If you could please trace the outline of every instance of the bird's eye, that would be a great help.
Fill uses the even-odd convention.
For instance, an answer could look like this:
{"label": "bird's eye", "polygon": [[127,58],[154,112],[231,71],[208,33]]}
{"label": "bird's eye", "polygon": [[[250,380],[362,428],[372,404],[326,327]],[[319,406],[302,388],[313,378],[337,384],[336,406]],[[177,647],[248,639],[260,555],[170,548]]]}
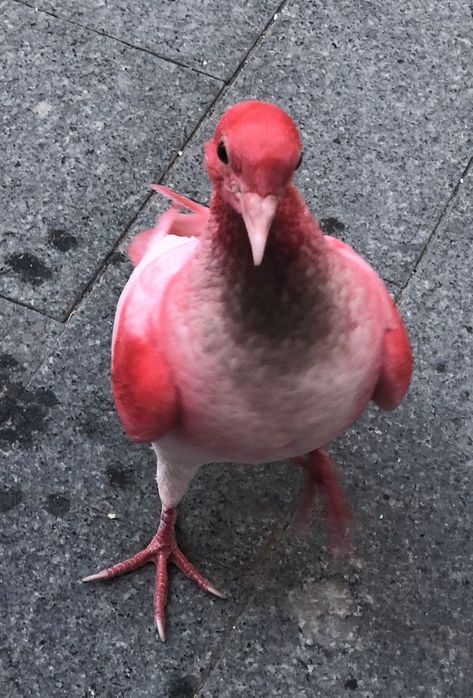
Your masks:
{"label": "bird's eye", "polygon": [[301,152],[300,156],[295,168],[296,170],[299,169],[300,165],[302,164],[303,156],[302,152]]}
{"label": "bird's eye", "polygon": [[222,140],[218,145],[217,148],[217,155],[221,162],[227,165],[229,161],[227,152],[224,144]]}

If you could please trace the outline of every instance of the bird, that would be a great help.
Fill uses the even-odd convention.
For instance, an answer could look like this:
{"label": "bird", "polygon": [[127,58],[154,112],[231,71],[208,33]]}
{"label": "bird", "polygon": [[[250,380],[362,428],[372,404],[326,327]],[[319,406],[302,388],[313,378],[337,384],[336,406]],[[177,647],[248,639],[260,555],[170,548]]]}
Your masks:
{"label": "bird", "polygon": [[360,417],[371,401],[387,411],[398,407],[408,390],[413,370],[413,356],[406,327],[385,285],[374,269],[345,242],[325,234],[293,181],[302,160],[302,140],[295,122],[285,110],[269,102],[246,100],[226,109],[205,149],[205,164],[212,187],[209,208],[160,185],[152,186],[171,201],[171,207],[159,217],[154,227],[135,236],[128,251],[135,267],[118,301],[112,337],[112,389],[118,415],[131,441],[151,443],[157,462],[157,484],[162,507],[157,533],[146,548],[126,560],[87,577],[83,581],[109,579],[135,570],[149,562],[155,563],[154,620],[161,641],[166,639],[165,609],[168,595],[168,565],[172,563],[204,590],[220,597],[224,596],[181,552],[175,534],[177,507],[199,469],[207,463],[266,463],[271,478],[271,463],[289,461],[305,470],[305,488],[301,494],[300,519],[309,520],[316,491],[324,497],[327,520],[335,535],[345,533],[352,514],[326,447]]}

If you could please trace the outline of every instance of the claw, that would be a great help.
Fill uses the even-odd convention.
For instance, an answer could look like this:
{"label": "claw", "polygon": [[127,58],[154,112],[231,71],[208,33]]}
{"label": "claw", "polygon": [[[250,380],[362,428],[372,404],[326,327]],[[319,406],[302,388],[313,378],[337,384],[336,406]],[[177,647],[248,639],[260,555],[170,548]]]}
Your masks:
{"label": "claw", "polygon": [[88,582],[98,580],[107,579],[107,570],[105,569],[97,573],[93,574],[92,574],[82,578],[81,582]]}
{"label": "claw", "polygon": [[205,591],[207,591],[212,594],[221,599],[224,600],[226,599],[226,595],[222,592],[214,587],[213,585],[209,584]]}
{"label": "claw", "polygon": [[156,567],[154,602],[154,620],[160,639],[164,642],[166,638],[165,629],[165,610],[168,594],[168,563],[172,562],[174,564],[202,589],[224,600],[224,594],[211,584],[184,555],[178,547],[175,538],[174,526],[175,522],[175,512],[171,509],[163,511],[158,531],[148,546],[143,550],[124,561],[83,578],[83,582],[99,580],[106,580],[138,569],[148,562],[154,562]]}
{"label": "claw", "polygon": [[155,618],[155,624],[161,641],[164,642],[166,641],[165,628],[165,621],[158,618]]}
{"label": "claw", "polygon": [[173,554],[171,560],[182,572],[199,586],[203,590],[223,599],[224,597],[223,593],[216,589],[197,569],[183,554],[178,548],[172,552]]}

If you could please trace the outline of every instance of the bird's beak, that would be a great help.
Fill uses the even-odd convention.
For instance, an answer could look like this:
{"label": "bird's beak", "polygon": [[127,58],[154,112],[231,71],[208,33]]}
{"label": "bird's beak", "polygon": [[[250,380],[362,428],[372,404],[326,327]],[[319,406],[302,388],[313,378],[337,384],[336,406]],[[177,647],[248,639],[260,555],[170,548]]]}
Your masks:
{"label": "bird's beak", "polygon": [[277,206],[277,198],[273,195],[262,197],[255,193],[251,192],[242,192],[240,195],[241,213],[247,230],[253,257],[254,265],[259,267],[263,258],[269,230],[275,214]]}

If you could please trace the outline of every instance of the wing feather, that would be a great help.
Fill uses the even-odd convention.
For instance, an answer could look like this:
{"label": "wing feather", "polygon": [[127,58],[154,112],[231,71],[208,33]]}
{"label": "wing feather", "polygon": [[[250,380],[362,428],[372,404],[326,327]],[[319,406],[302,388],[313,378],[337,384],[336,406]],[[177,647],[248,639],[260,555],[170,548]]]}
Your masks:
{"label": "wing feather", "polygon": [[364,260],[347,244],[329,236],[325,236],[326,241],[332,249],[344,255],[352,264],[356,264],[367,282],[371,285],[373,292],[379,293],[382,304],[382,320],[385,324],[385,330],[383,338],[381,364],[379,376],[373,393],[372,400],[383,409],[388,410],[395,409],[403,399],[410,385],[413,369],[413,357],[408,334],[400,314],[384,284],[380,278],[368,263]]}
{"label": "wing feather", "polygon": [[[158,440],[170,429],[179,417],[178,397],[168,360],[164,351],[166,331],[162,321],[162,306],[168,284],[184,265],[196,248],[199,240],[191,234],[199,232],[206,223],[208,214],[204,214],[205,208],[198,204],[190,215],[181,214],[175,206],[160,216],[154,228],[139,234],[130,245],[129,252],[135,268],[119,299],[116,313],[112,343],[112,387],[116,408],[127,433],[132,440],[142,442]],[[179,206],[184,198],[176,194]]]}

